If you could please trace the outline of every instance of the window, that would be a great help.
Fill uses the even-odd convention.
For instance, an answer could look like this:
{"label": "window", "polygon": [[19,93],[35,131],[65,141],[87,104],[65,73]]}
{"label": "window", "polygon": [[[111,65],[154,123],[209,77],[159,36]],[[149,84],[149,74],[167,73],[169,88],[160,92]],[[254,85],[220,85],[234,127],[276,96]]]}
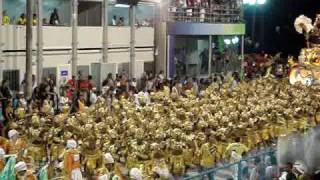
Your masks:
{"label": "window", "polygon": [[85,1],[81,1],[79,2],[78,11],[78,25],[81,26],[101,26],[102,24],[101,18],[102,14],[102,3],[100,2],[93,2]]}
{"label": "window", "polygon": [[19,91],[20,82],[20,78],[19,74],[20,76],[19,70],[4,70],[3,73],[3,79],[5,79],[9,81],[9,86],[11,90],[15,91]]}
{"label": "window", "polygon": [[176,45],[174,54],[175,68],[175,75],[181,77],[185,76],[189,76],[194,77],[192,76],[204,75],[208,74],[209,56],[209,37],[207,36],[177,36],[175,39],[175,43]]}

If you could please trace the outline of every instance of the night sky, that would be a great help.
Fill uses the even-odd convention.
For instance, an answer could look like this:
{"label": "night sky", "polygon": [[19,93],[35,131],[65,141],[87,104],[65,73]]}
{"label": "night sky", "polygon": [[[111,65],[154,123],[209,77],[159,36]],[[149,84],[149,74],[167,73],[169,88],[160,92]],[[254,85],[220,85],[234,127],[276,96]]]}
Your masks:
{"label": "night sky", "polygon": [[[256,28],[255,38],[261,45],[260,49],[270,53],[284,52],[283,53],[284,56],[289,55],[298,55],[301,48],[305,46],[304,36],[296,32],[293,24],[296,17],[303,14],[314,20],[317,13],[320,14],[320,0],[267,0],[267,4],[256,8],[256,23],[255,30]],[[251,36],[252,24],[252,16],[254,11],[254,7],[248,5],[245,9],[245,17],[247,28],[247,35]],[[280,33],[275,32],[278,25],[280,28]]]}

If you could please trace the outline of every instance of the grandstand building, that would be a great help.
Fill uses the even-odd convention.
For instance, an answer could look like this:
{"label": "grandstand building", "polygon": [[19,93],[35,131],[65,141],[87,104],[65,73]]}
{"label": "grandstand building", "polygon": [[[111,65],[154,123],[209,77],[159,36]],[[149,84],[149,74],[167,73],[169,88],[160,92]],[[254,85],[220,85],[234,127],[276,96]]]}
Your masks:
{"label": "grandstand building", "polygon": [[[129,7],[116,0],[109,0],[107,11],[108,17],[108,62],[103,62],[103,4],[102,0],[78,0],[77,53],[77,71],[84,77],[91,73],[98,85],[109,72],[113,73],[130,72],[130,67],[135,70],[132,75],[139,79],[144,71],[158,72],[162,70],[171,78],[178,76],[207,76],[214,73],[239,70],[241,62],[241,47],[245,26],[242,20],[242,3],[237,0],[230,1],[231,3],[214,4],[210,1],[204,1],[200,4],[177,4],[172,0],[163,1],[149,0],[142,0],[136,5],[135,20],[134,56],[135,56],[134,68],[130,64],[130,46],[131,40]],[[43,42],[43,77],[53,76],[59,84],[71,77],[72,71],[72,16],[72,0],[43,0],[43,7]],[[12,90],[19,90],[19,85],[24,78],[26,66],[26,25],[17,25],[20,15],[26,11],[26,0],[3,0],[0,8],[5,11],[10,19],[10,23],[1,26],[0,49],[0,79],[8,79]],[[37,74],[37,29],[35,24],[33,30],[33,74]],[[60,21],[58,25],[50,25],[50,16],[54,9],[57,8]],[[37,8],[34,4],[34,14]]]}

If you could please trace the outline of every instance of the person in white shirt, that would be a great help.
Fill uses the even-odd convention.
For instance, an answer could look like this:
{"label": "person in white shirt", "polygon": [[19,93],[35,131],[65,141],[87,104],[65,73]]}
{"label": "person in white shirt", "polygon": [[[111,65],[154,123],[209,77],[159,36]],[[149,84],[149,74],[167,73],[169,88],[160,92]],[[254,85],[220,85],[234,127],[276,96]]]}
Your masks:
{"label": "person in white shirt", "polygon": [[113,16],[112,21],[112,26],[116,26],[117,24],[117,16]]}
{"label": "person in white shirt", "polygon": [[266,167],[265,174],[265,180],[272,180],[277,179],[280,175],[280,171],[278,166],[277,165],[277,161],[275,157],[271,157],[270,159],[271,163],[270,165]]}
{"label": "person in white shirt", "polygon": [[90,92],[90,102],[92,105],[96,103],[97,99],[96,89],[94,86]]}
{"label": "person in white shirt", "polygon": [[201,9],[200,10],[200,22],[205,22],[205,14],[206,12],[204,8],[203,8]]}

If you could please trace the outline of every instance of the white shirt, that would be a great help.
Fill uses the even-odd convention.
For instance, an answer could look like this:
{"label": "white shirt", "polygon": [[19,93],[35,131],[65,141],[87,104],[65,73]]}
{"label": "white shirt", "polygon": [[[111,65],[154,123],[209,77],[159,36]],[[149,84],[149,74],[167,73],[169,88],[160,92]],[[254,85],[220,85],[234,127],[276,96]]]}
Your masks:
{"label": "white shirt", "polygon": [[27,108],[27,102],[24,98],[20,98],[22,99],[19,99],[20,105],[21,103],[22,108]]}
{"label": "white shirt", "polygon": [[95,104],[97,100],[97,95],[95,93],[91,92],[90,97],[90,102],[93,104]]}
{"label": "white shirt", "polygon": [[112,26],[116,26],[117,25],[116,20],[117,19],[112,19]]}

